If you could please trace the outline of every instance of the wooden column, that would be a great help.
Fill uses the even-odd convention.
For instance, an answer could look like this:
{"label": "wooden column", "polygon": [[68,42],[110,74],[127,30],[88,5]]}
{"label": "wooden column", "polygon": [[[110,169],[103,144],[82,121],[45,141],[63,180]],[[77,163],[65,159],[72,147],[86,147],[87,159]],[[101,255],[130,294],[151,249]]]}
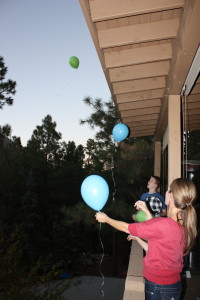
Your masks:
{"label": "wooden column", "polygon": [[155,141],[154,157],[154,174],[155,176],[159,176],[160,178],[161,168],[161,142],[159,141]]}
{"label": "wooden column", "polygon": [[181,177],[181,104],[180,95],[170,95],[168,99],[168,185],[170,185],[172,181],[176,178]]}

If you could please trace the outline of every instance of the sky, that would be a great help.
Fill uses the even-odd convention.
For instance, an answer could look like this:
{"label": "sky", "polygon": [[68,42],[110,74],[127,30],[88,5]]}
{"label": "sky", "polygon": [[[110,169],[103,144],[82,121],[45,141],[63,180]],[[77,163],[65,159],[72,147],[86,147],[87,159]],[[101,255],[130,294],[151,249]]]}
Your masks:
{"label": "sky", "polygon": [[[94,45],[78,0],[0,0],[0,56],[3,56],[5,64],[8,68],[6,79],[10,79],[17,82],[16,93],[14,97],[14,102],[12,106],[4,105],[4,108],[0,110],[0,126],[10,124],[12,128],[12,136],[16,136],[21,138],[22,146],[26,145],[37,125],[42,125],[42,121],[49,113],[56,124],[56,130],[62,134],[62,142],[74,141],[77,145],[81,144],[85,146],[88,139],[95,137],[95,131],[90,129],[88,125],[80,125],[80,119],[86,119],[94,111],[83,103],[83,99],[87,96],[94,98],[102,98],[104,102],[110,100],[111,94],[105,77]],[[78,69],[72,68],[69,64],[69,60],[71,56],[76,56],[80,62]]]}

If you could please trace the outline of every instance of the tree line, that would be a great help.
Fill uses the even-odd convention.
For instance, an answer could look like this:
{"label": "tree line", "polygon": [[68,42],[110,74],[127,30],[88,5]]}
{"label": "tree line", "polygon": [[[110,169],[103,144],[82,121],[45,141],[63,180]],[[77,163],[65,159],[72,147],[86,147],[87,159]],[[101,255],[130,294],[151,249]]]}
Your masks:
{"label": "tree line", "polygon": [[[22,146],[20,137],[11,136],[12,129],[9,124],[0,125],[0,249],[0,293],[4,294],[6,300],[12,299],[39,299],[38,294],[36,298],[25,290],[22,298],[22,291],[25,286],[31,286],[43,278],[44,268],[48,266],[65,265],[67,269],[81,254],[89,252],[98,253],[102,251],[98,233],[99,229],[94,217],[95,212],[83,202],[80,191],[81,184],[86,177],[92,174],[100,175],[107,181],[110,191],[109,198],[103,211],[111,213],[113,217],[131,222],[131,218],[134,203],[146,189],[147,178],[153,174],[154,145],[152,137],[129,138],[119,143],[114,143],[112,137],[112,130],[115,124],[120,122],[114,102],[110,99],[104,103],[103,99],[87,97],[83,99],[84,103],[90,107],[92,112],[88,118],[80,121],[80,125],[87,125],[98,130],[94,139],[88,139],[86,146],[76,145],[74,141],[62,141],[62,134],[56,130],[57,125],[51,115],[44,116],[41,125],[37,125],[25,147]],[[5,79],[7,71],[2,57],[0,57],[0,109],[13,104],[16,87],[16,82]],[[109,228],[103,228],[105,252],[113,256],[113,275],[117,275],[117,258],[121,255],[118,242],[123,239],[116,237],[116,231]],[[188,154],[194,159],[199,159],[199,132],[189,132]],[[48,276],[53,274],[51,268]]]}
{"label": "tree line", "polygon": [[[76,146],[75,142],[69,141],[68,143],[61,141],[61,134],[56,131],[56,124],[48,114],[42,121],[42,125],[36,127],[26,147],[22,146],[18,137],[9,138],[1,134],[0,155],[0,174],[1,178],[0,185],[0,205],[1,263],[1,282],[6,282],[6,286],[13,285],[13,273],[17,281],[16,288],[23,284],[25,274],[30,274],[33,267],[37,264],[38,270],[48,265],[53,266],[60,263],[67,267],[83,253],[91,252],[98,253],[102,251],[98,235],[98,224],[96,224],[94,216],[95,212],[84,203],[80,193],[81,184],[86,177],[92,174],[97,174],[101,176],[109,183],[110,195],[104,211],[112,211],[112,215],[131,220],[131,215],[135,196],[133,187],[142,183],[143,168],[149,169],[147,164],[151,165],[153,159],[149,157],[151,147],[149,143],[141,140],[132,145],[127,145],[128,152],[124,150],[124,146],[116,147],[112,142],[103,144],[102,140],[96,140],[89,139],[85,148],[81,145]],[[107,231],[104,236],[114,235],[111,244],[109,239],[105,241],[105,251],[114,257],[113,265],[116,271],[118,242],[115,232]],[[138,161],[138,156],[133,159],[135,153],[140,153],[142,166]],[[7,292],[13,291],[10,287]],[[140,178],[139,183],[136,178]],[[21,283],[18,282],[21,277]],[[7,273],[9,269],[11,273]]]}
{"label": "tree line", "polygon": [[[133,204],[133,199],[137,200],[141,186],[144,182],[143,178],[151,174],[153,154],[151,138],[130,139],[117,145],[112,142],[112,129],[119,120],[116,109],[111,98],[108,102],[103,102],[102,99],[86,97],[84,103],[90,106],[93,112],[87,119],[79,121],[81,125],[87,124],[92,128],[98,129],[95,138],[87,141],[86,146],[76,145],[74,141],[62,142],[62,134],[55,129],[57,125],[50,114],[45,116],[41,124],[36,127],[27,143],[27,147],[22,147],[20,137],[11,136],[12,129],[9,124],[0,125],[0,254],[0,293],[2,292],[6,300],[13,299],[22,299],[22,291],[25,286],[30,286],[36,283],[41,270],[50,265],[63,264],[67,267],[82,253],[92,252],[97,253],[102,251],[97,232],[98,228],[94,216],[95,212],[84,203],[80,193],[81,184],[86,177],[92,174],[101,175],[107,182],[110,189],[110,195],[104,211],[112,211],[112,214],[130,220]],[[5,79],[7,71],[3,57],[0,57],[0,110],[7,105],[13,105],[17,85],[15,81]],[[117,254],[117,244],[116,233],[112,231],[113,239],[105,240],[105,251],[113,255],[116,270]],[[23,299],[32,299],[29,293],[23,293]],[[105,235],[111,232],[105,230]]]}

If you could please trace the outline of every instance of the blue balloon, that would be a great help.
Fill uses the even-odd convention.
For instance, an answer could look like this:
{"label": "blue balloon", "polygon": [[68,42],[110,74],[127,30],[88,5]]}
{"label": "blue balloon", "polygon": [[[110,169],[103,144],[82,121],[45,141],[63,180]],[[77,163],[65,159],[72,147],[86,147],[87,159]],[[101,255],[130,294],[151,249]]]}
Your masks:
{"label": "blue balloon", "polygon": [[93,209],[97,211],[99,211],[103,208],[106,203],[108,199],[109,193],[109,188],[107,182],[101,176],[97,175],[90,175],[82,182],[81,189],[81,194],[83,199],[86,203],[89,206]]}
{"label": "blue balloon", "polygon": [[129,134],[129,130],[128,126],[123,123],[118,123],[120,124],[115,125],[113,129],[112,133],[114,140],[114,141],[118,142],[124,140],[128,135]]}

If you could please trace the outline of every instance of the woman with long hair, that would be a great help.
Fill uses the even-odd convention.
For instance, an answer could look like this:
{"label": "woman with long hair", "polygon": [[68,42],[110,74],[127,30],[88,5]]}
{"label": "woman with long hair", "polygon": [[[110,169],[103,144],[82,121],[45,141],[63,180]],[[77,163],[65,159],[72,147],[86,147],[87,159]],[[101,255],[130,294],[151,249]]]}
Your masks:
{"label": "woman with long hair", "polygon": [[196,197],[196,189],[194,183],[191,181],[186,179],[176,178],[171,184],[167,192],[166,193],[165,202],[168,208],[167,211],[167,217],[152,218],[152,217],[143,201],[136,201],[136,208],[144,211],[147,215],[149,220],[141,223],[132,223],[130,224],[112,219],[105,214],[100,212],[96,213],[96,220],[102,223],[106,223],[119,230],[129,234],[128,240],[135,239],[143,247],[146,252],[143,263],[143,275],[145,279],[145,299],[149,300],[172,299],[177,300],[180,298],[181,290],[181,278],[180,274],[183,268],[183,259],[184,255],[188,254],[195,241],[197,233],[196,224],[197,220],[195,210],[193,206],[193,202]]}

